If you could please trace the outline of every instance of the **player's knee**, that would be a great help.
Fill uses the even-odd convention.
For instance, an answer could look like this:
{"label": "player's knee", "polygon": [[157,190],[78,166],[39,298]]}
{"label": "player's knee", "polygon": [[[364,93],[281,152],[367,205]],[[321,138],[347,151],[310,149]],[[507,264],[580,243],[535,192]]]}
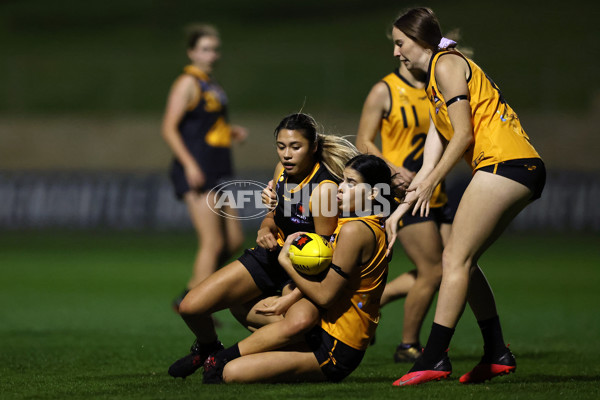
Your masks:
{"label": "player's knee", "polygon": [[229,240],[227,246],[227,250],[229,254],[232,254],[238,252],[242,247],[244,242],[244,238],[240,235],[239,237],[235,237]]}
{"label": "player's knee", "polygon": [[439,288],[440,284],[441,284],[443,268],[442,270],[442,263],[440,262],[437,266],[428,270],[427,274],[422,274],[419,279],[423,279],[428,285],[433,286],[437,288]]}
{"label": "player's knee", "polygon": [[441,255],[438,260],[433,260],[420,264],[418,268],[418,279],[420,280],[421,284],[425,283],[429,285],[435,286],[440,284],[442,276],[442,260]]}
{"label": "player's knee", "polygon": [[224,366],[222,377],[223,378],[223,382],[227,383],[242,382],[240,373],[242,372],[238,366],[236,362],[233,361],[228,363]]}
{"label": "player's knee", "polygon": [[457,250],[453,246],[449,245],[443,250],[442,260],[442,264],[443,274],[447,273],[451,273],[457,270],[468,270],[472,264],[473,256]]}
{"label": "player's knee", "polygon": [[286,329],[288,336],[295,336],[299,334],[305,333],[315,326],[317,319],[316,317],[308,313],[304,314],[305,313],[295,315],[287,321],[287,329]]}
{"label": "player's knee", "polygon": [[200,248],[204,251],[209,251],[215,254],[219,255],[224,251],[225,247],[225,240],[219,235],[213,235],[209,237],[204,237],[199,240],[199,244]]}
{"label": "player's knee", "polygon": [[188,317],[194,316],[196,315],[203,314],[205,310],[195,297],[186,296],[182,301],[179,306],[178,311],[180,315],[184,320]]}
{"label": "player's knee", "polygon": [[180,304],[178,310],[179,313],[181,317],[185,319],[185,318],[190,316],[194,314],[194,313],[191,306],[190,301],[186,301],[185,297]]}

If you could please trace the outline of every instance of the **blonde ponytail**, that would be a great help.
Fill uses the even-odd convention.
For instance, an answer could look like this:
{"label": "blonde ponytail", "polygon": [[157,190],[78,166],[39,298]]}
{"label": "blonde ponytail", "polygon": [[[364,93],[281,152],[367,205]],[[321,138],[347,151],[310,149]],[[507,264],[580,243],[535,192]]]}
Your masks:
{"label": "blonde ponytail", "polygon": [[341,137],[333,135],[318,134],[317,140],[318,146],[318,152],[320,160],[329,172],[340,181],[343,180],[343,173],[346,163],[351,159],[360,154],[356,147],[349,141]]}

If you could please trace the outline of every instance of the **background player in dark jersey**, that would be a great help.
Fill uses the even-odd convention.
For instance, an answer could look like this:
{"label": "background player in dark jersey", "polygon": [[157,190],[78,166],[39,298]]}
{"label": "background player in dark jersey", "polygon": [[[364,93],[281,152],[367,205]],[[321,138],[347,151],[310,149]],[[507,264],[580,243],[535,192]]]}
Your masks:
{"label": "background player in dark jersey", "polygon": [[[170,173],[177,197],[184,200],[188,208],[190,217],[198,236],[199,247],[195,260],[192,274],[182,295],[174,300],[173,306],[177,311],[180,301],[187,292],[215,271],[218,265],[239,249],[243,242],[243,234],[239,220],[231,218],[224,218],[211,210],[213,199],[207,196],[207,192],[220,182],[231,178],[233,174],[230,147],[232,141],[241,142],[247,137],[247,131],[243,127],[229,124],[227,114],[227,98],[224,91],[212,78],[213,69],[220,56],[219,51],[220,41],[217,29],[206,25],[198,25],[190,28],[188,33],[187,54],[191,62],[173,84],[169,94],[162,126],[162,134],[174,155]],[[228,214],[235,214],[235,210],[227,209]]]}
{"label": "background player in dark jersey", "polygon": [[477,64],[453,48],[456,43],[443,37],[435,14],[427,7],[408,10],[393,23],[394,54],[410,69],[418,69],[427,73],[426,90],[430,103],[431,128],[426,140],[423,165],[411,183],[405,201],[389,219],[387,227],[391,242],[395,237],[398,219],[408,210],[425,216],[429,211],[429,202],[434,189],[460,159],[464,158],[473,170],[473,175],[460,201],[443,256],[443,273],[433,325],[424,352],[408,373],[396,381],[393,385],[412,385],[445,378],[452,372],[452,366],[446,353],[456,326],[465,306],[468,302],[479,324],[484,342],[484,356],[475,368],[460,378],[460,383],[476,383],[515,371],[516,361],[504,341],[493,293],[477,262],[480,257],[493,243],[522,209],[541,195],[546,176],[543,162],[524,131],[516,114],[506,102],[499,89]]}
{"label": "background player in dark jersey", "polygon": [[[359,366],[379,321],[379,306],[387,274],[386,239],[383,220],[392,207],[382,209],[385,215],[376,214],[375,207],[381,185],[391,186],[391,171],[385,161],[373,155],[359,155],[348,162],[344,172],[344,180],[340,184],[337,197],[340,216],[334,235],[332,264],[322,280],[307,279],[295,271],[289,259],[289,247],[296,234],[289,235],[279,256],[280,263],[307,297],[324,310],[319,323],[307,336],[296,337],[294,345],[264,352],[248,353],[246,338],[237,345],[237,354],[223,350],[209,357],[204,366],[204,383],[237,382],[276,382],[341,381]],[[394,191],[390,189],[385,197],[390,207],[394,202]],[[260,329],[248,338],[259,334],[261,330],[282,325],[276,323]]]}
{"label": "background player in dark jersey", "polygon": [[[345,163],[359,152],[350,142],[337,136],[319,134],[315,120],[307,114],[297,113],[285,117],[274,130],[279,161],[274,174],[279,200],[277,207],[266,215],[257,234],[257,247],[246,250],[240,258],[217,271],[189,292],[180,305],[180,314],[196,337],[196,341],[188,355],[175,362],[168,371],[173,377],[185,377],[198,369],[209,354],[222,347],[218,339],[211,316],[215,311],[247,304],[254,304],[263,297],[280,293],[291,279],[276,260],[287,235],[300,231],[315,232],[324,236],[331,236],[337,225],[337,208],[335,198]],[[284,312],[289,308],[288,315],[297,313],[298,317],[309,322],[318,318],[318,312],[308,300],[302,298],[300,291],[296,288],[277,302],[286,303],[279,312]],[[304,319],[304,311],[314,314]],[[303,325],[296,328],[302,331]]]}
{"label": "background player in dark jersey", "polygon": [[[429,106],[425,91],[425,74],[421,71],[409,71],[403,63],[398,69],[373,86],[364,104],[361,117],[356,141],[358,149],[364,153],[374,154],[385,159],[407,187],[416,173],[422,166],[424,145],[429,126]],[[404,215],[399,224],[398,238],[408,257],[416,267],[416,271],[406,272],[387,284],[382,300],[382,306],[398,298],[405,296],[402,340],[394,352],[394,361],[399,362],[414,362],[422,352],[419,335],[425,317],[441,281],[442,273],[442,253],[444,244],[449,236],[454,212],[448,203],[443,181],[436,189],[432,199],[432,211],[427,217]],[[381,135],[382,147],[381,151],[376,147],[375,140],[378,134]]]}

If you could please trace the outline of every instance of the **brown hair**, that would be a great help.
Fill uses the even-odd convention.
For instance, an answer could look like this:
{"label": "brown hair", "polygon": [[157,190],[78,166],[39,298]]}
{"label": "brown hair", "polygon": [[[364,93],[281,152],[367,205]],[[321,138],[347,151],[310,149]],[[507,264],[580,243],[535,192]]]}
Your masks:
{"label": "brown hair", "polygon": [[186,34],[186,44],[188,50],[194,49],[199,39],[205,36],[219,37],[219,32],[214,26],[205,24],[194,24],[189,26],[185,28]]}
{"label": "brown hair", "polygon": [[424,48],[427,48],[433,51],[437,51],[439,42],[442,38],[441,28],[437,18],[432,10],[428,8],[420,7],[422,8],[414,8],[407,11],[395,20],[393,25],[400,30],[414,41]]}

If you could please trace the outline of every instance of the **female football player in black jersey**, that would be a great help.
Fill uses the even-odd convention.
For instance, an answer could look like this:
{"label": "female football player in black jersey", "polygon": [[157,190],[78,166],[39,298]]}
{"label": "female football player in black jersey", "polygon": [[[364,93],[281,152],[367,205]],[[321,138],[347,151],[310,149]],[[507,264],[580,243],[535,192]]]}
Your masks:
{"label": "female football player in black jersey", "polygon": [[[266,215],[257,234],[257,247],[246,250],[240,258],[219,270],[190,291],[180,304],[179,313],[196,336],[196,340],[189,354],[174,363],[169,369],[169,374],[175,377],[185,377],[197,371],[209,354],[223,347],[218,340],[211,314],[219,310],[249,304],[253,304],[267,296],[279,294],[291,279],[278,263],[278,256],[285,239],[292,233],[300,231],[315,232],[324,236],[331,236],[337,225],[337,207],[335,198],[345,163],[359,152],[349,141],[336,136],[319,134],[316,121],[307,114],[297,113],[286,116],[275,129],[277,151],[280,161],[275,170],[274,179],[278,202],[277,206]],[[293,314],[297,311],[297,320],[307,321],[297,329],[309,329],[318,319],[318,311],[296,288],[287,295],[277,300],[281,313],[287,311],[288,321],[294,321]]]}
{"label": "female football player in black jersey", "polygon": [[[225,218],[211,211],[213,198],[207,195],[208,191],[224,180],[231,179],[233,173],[230,148],[232,142],[242,142],[248,134],[244,127],[229,124],[227,113],[227,98],[224,91],[212,77],[214,67],[220,56],[219,51],[220,41],[217,29],[206,25],[192,26],[188,34],[187,55],[191,62],[173,84],[169,94],[162,125],[162,134],[174,156],[170,170],[170,176],[177,198],[185,200],[192,223],[197,233],[199,244],[192,274],[183,293],[173,301],[173,307],[177,311],[181,300],[186,293],[216,270],[219,263],[239,249],[243,242],[243,234],[239,220]],[[236,210],[228,210],[229,215]]]}

